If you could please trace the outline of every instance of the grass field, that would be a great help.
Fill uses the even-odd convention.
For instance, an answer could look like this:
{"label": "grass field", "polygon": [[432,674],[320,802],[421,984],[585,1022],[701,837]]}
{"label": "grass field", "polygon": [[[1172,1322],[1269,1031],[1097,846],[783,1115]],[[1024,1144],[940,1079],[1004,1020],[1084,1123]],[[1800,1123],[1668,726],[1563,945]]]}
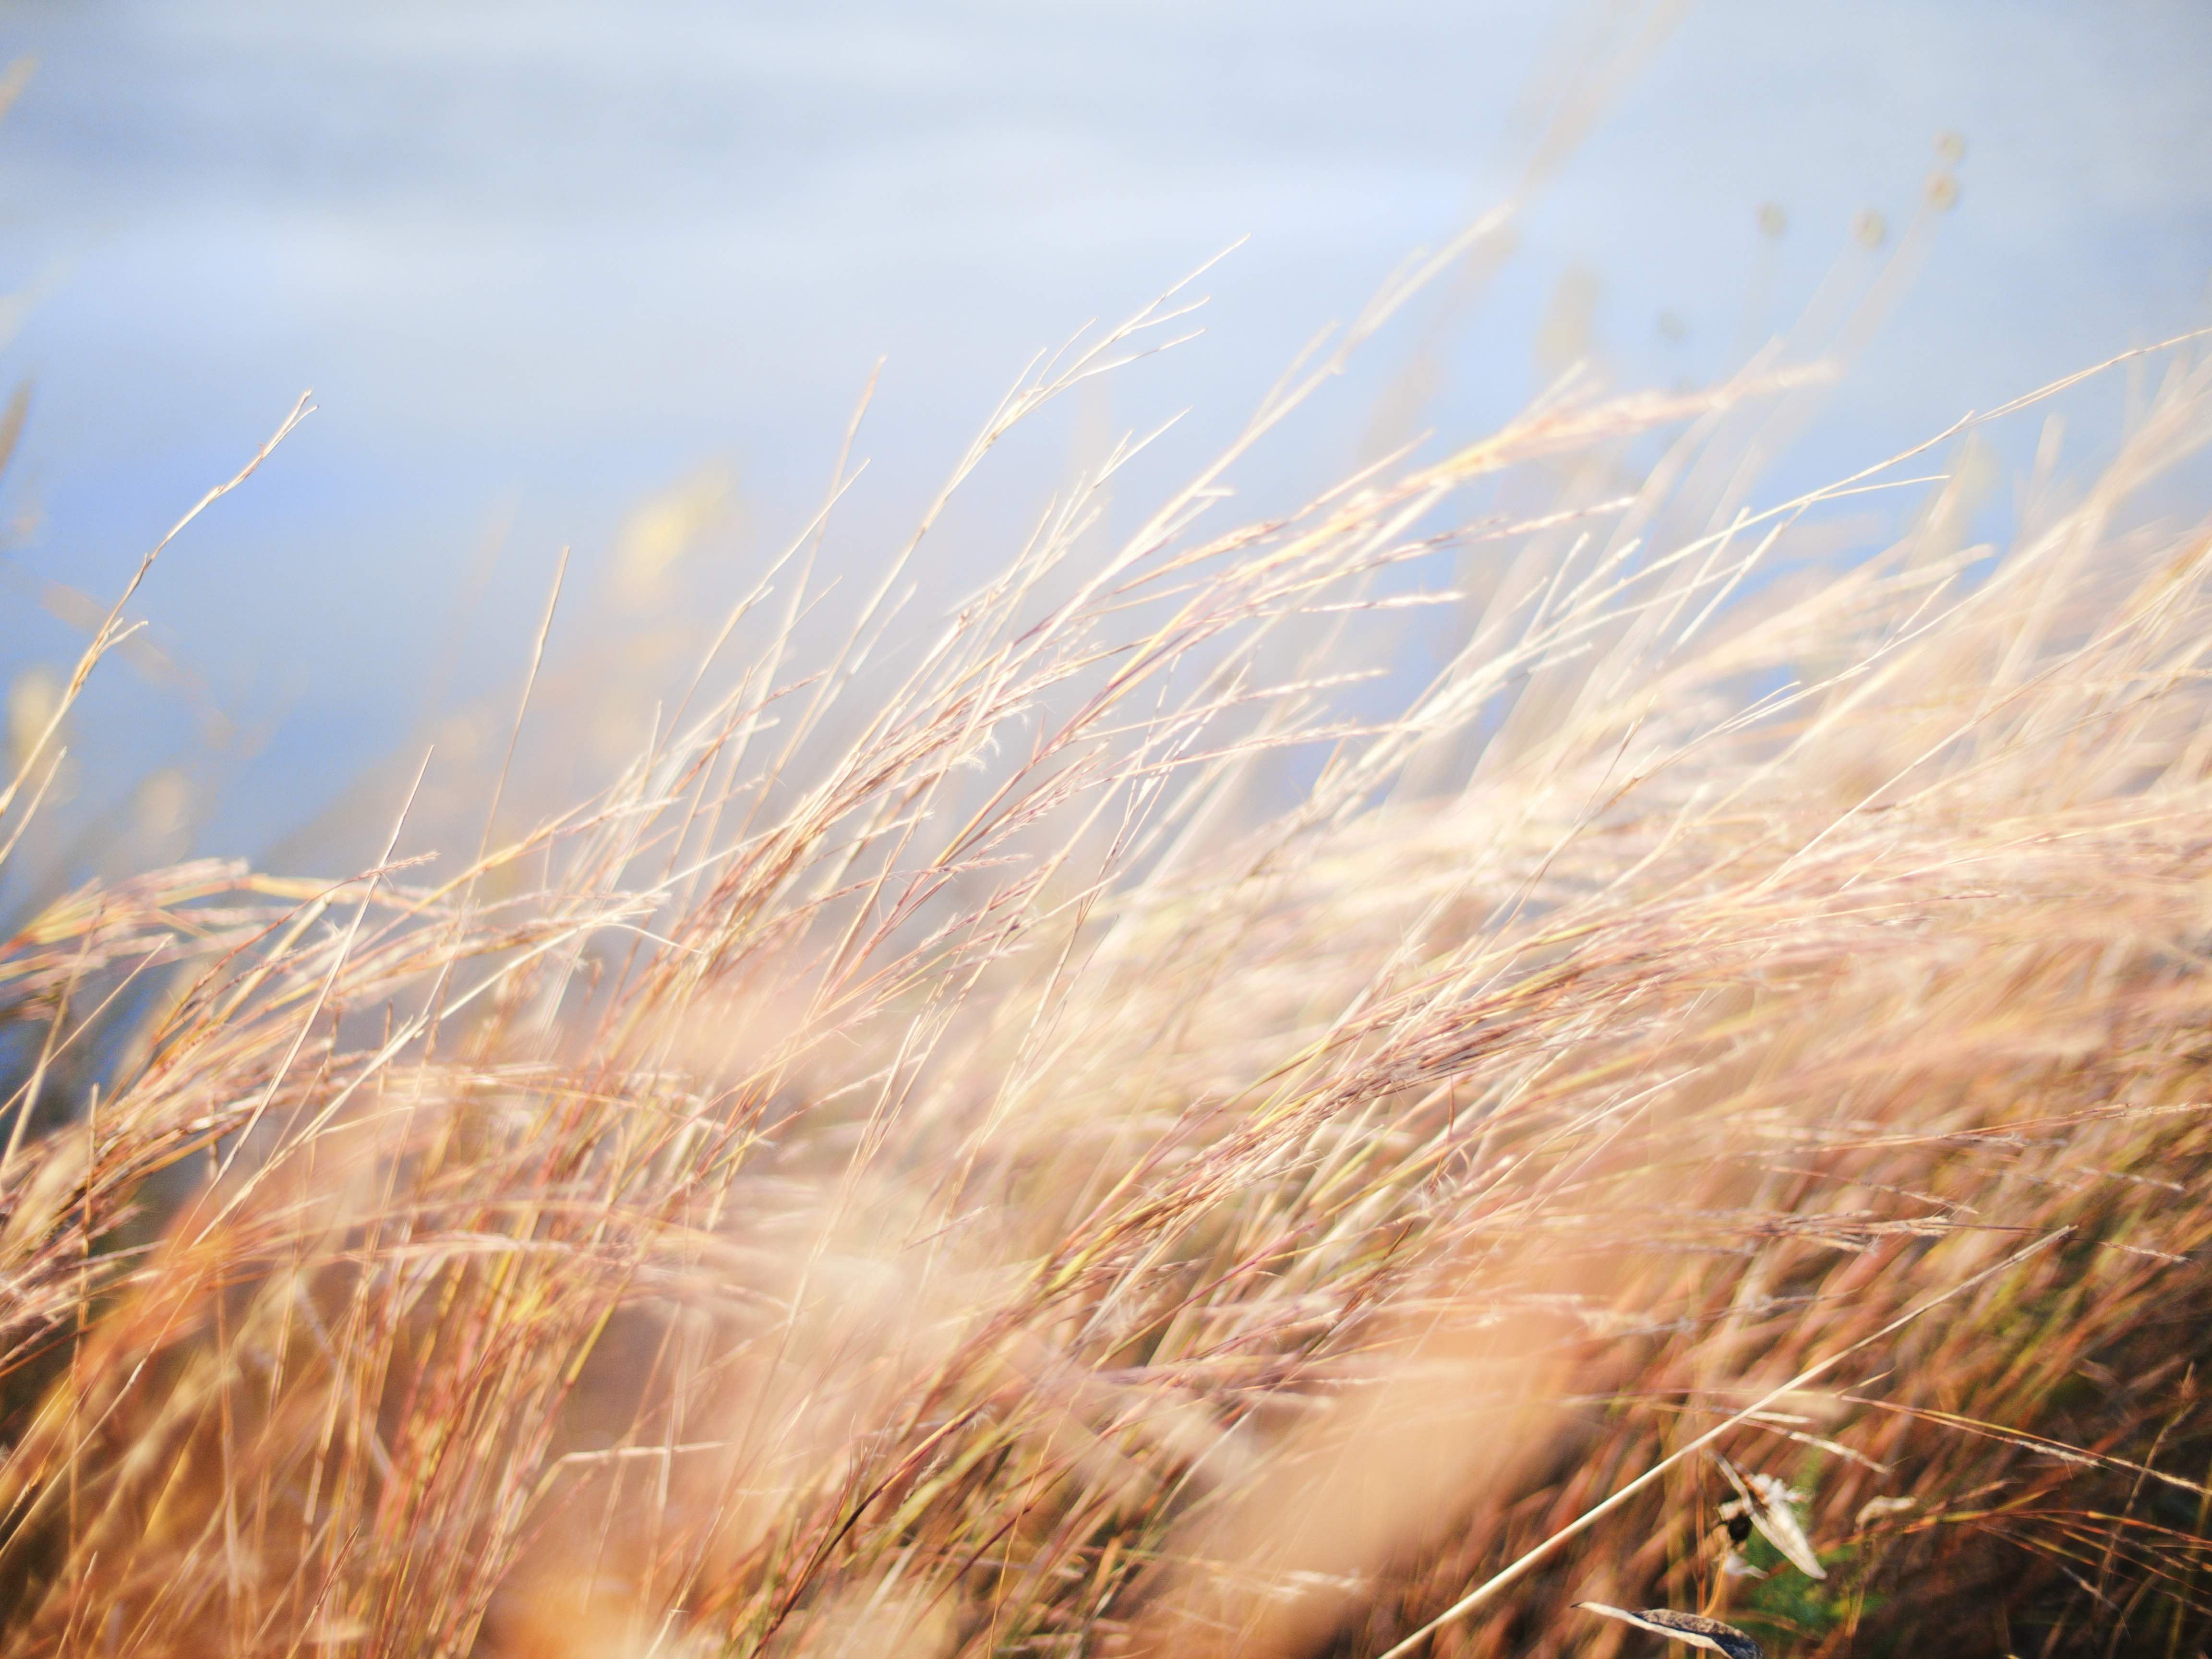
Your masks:
{"label": "grass field", "polygon": [[[1285,518],[1232,526],[1218,485],[1240,453],[1336,368],[1331,346],[1273,392],[1237,447],[1109,546],[1094,532],[1127,447],[1057,500],[999,574],[927,627],[901,609],[897,549],[874,596],[838,596],[840,646],[815,651],[817,524],[769,566],[631,764],[598,796],[516,830],[489,775],[481,838],[330,879],[205,860],[77,890],[24,920],[0,953],[9,1055],[0,1425],[0,1648],[34,1655],[1602,1655],[1656,1651],[1661,1638],[1572,1603],[1707,1613],[1785,1654],[2198,1654],[2212,1632],[2212,1408],[2194,1372],[2211,1354],[2212,537],[2188,462],[2212,435],[2212,356],[2192,340],[2100,367],[2136,389],[2108,465],[2072,483],[2052,420],[2002,548],[1968,544],[1996,422],[2043,422],[2051,387],[1796,500],[1765,499],[1758,478],[1820,374],[1767,356],[1716,388],[1613,398],[1571,376],[1505,428],[1385,458]],[[953,487],[1017,422],[1175,327],[1173,301],[1039,366],[993,415]],[[69,702],[126,626],[119,602],[8,786],[1,845],[38,811]]]}

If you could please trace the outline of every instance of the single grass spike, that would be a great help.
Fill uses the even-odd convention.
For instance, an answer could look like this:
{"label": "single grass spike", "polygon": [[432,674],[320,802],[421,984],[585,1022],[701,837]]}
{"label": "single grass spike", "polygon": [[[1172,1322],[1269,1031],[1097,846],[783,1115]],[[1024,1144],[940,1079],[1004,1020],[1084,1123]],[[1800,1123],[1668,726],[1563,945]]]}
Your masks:
{"label": "single grass spike", "polygon": [[1595,1602],[1577,1602],[1575,1607],[1619,1620],[1640,1629],[1696,1648],[1722,1654],[1728,1659],[1763,1659],[1762,1650],[1755,1640],[1738,1628],[1709,1617],[1662,1608],[1632,1612]]}

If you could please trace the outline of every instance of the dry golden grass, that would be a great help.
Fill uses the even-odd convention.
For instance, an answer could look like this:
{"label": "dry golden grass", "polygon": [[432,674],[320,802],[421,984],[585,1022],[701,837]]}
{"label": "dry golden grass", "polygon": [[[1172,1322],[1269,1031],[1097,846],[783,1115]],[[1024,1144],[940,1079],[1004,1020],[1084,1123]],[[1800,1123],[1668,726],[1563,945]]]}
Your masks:
{"label": "dry golden grass", "polygon": [[[1120,452],[933,635],[916,634],[883,586],[829,661],[800,652],[815,528],[763,575],[684,700],[603,795],[476,855],[301,884],[203,862],[70,894],[5,943],[0,986],[19,1060],[0,1181],[7,1380],[0,1422],[0,1648],[16,1655],[1444,1655],[1642,1652],[1652,1638],[1570,1604],[1672,1608],[1747,1629],[1772,1653],[2195,1652],[2206,1638],[2212,1421],[2194,1376],[2212,1329],[2212,989],[2202,950],[2212,921],[2212,530],[2142,507],[2212,434],[2212,363],[2188,343],[2136,355],[2141,415],[2086,491],[2032,479],[2009,550],[1966,547],[1967,425],[1825,491],[1760,508],[1750,480],[1817,376],[1768,362],[1708,393],[1603,399],[1567,381],[1522,419],[1436,462],[1397,456],[1282,520],[1211,530],[1223,469],[1336,366],[1279,388],[1229,456],[1103,553],[1085,536]],[[1153,337],[1160,308],[1037,369],[993,416],[955,485],[1014,422]],[[1881,489],[1919,502],[1892,544],[1832,568],[1796,558],[1835,501]],[[8,825],[33,811],[66,697],[9,790]],[[70,689],[117,640],[118,605]]]}

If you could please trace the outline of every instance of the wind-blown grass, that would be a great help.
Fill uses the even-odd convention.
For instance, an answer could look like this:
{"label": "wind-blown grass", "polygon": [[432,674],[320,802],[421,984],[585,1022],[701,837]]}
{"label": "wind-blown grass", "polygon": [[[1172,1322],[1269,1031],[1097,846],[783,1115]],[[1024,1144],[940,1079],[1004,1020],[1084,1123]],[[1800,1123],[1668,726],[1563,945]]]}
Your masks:
{"label": "wind-blown grass", "polygon": [[[1766,362],[1711,392],[1605,399],[1569,382],[1505,429],[1432,461],[1398,455],[1283,519],[1217,530],[1223,470],[1337,365],[1285,384],[1228,456],[1103,555],[1089,533],[1121,450],[933,637],[917,638],[885,581],[830,661],[799,651],[817,525],[763,574],[683,702],[605,793],[477,856],[307,884],[204,862],[70,894],[0,951],[0,997],[23,1043],[4,1163],[4,1649],[17,1654],[1608,1654],[1648,1638],[1570,1605],[1693,1607],[1789,1653],[2191,1650],[2204,1639],[2212,1424],[2194,1376],[2212,1322],[2207,836],[2212,532],[2137,507],[2212,434],[2212,367],[2185,345],[2137,356],[2162,378],[2110,465],[2078,499],[2035,479],[2008,550],[1966,546],[1954,432],[1811,496],[1758,507],[1752,471],[1814,377]],[[1016,421],[1146,343],[1176,313],[1164,307],[1037,368],[992,416],[955,485]],[[1796,538],[1838,500],[1897,488],[1922,502],[1894,541],[1837,568],[1792,562]],[[1449,618],[1452,641],[1425,679],[1400,658]],[[18,824],[53,761],[33,750],[9,797]]]}

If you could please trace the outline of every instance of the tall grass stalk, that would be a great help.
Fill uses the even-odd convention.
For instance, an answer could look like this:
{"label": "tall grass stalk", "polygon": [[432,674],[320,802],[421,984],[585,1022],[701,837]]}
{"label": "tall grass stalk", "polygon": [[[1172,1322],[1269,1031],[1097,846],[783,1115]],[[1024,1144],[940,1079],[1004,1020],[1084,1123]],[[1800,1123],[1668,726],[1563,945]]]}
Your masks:
{"label": "tall grass stalk", "polygon": [[[404,806],[377,868],[312,882],[205,861],[70,892],[0,950],[0,997],[18,1044],[3,1165],[0,1649],[16,1655],[1605,1655],[1650,1638],[1569,1603],[1695,1607],[1789,1652],[2193,1652],[2206,1638],[2211,1132],[2211,529],[2145,507],[2212,434],[2212,362],[2187,341],[2130,356],[2150,390],[2108,465],[2069,495],[2048,446],[2007,550],[1966,544],[1974,420],[1825,489],[1760,507],[1750,480],[1822,377],[1772,357],[1707,392],[1605,398],[1571,377],[1502,430],[1431,459],[1401,452],[1278,520],[1223,526],[1225,469],[1340,366],[1325,355],[1270,397],[1226,456],[1103,553],[1095,527],[1133,440],[1053,506],[1006,565],[925,638],[901,611],[896,564],[827,660],[801,649],[818,524],[761,574],[680,702],[605,793],[457,862],[411,860]],[[990,417],[954,484],[1019,420],[1164,337],[1174,298],[1037,365]],[[1798,1486],[1816,1579],[1722,1516],[1749,1479]],[[1887,544],[1823,563],[1815,536],[1841,503],[1887,491],[1916,503]],[[14,832],[36,808],[60,711],[6,797]],[[120,635],[119,604],[62,702]]]}

